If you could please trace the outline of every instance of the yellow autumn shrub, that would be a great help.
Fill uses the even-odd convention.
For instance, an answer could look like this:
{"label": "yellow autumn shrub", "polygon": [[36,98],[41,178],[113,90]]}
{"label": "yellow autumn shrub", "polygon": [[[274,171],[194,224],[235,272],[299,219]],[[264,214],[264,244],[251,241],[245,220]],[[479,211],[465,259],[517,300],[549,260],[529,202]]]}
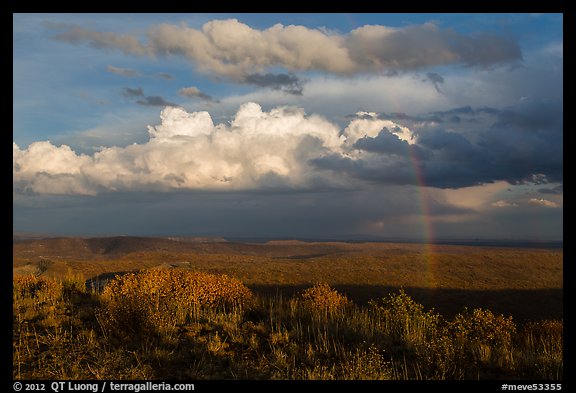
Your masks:
{"label": "yellow autumn shrub", "polygon": [[115,322],[115,329],[125,327],[130,330],[137,331],[151,329],[170,329],[186,322],[189,318],[202,309],[231,309],[245,304],[251,300],[253,296],[252,292],[239,280],[225,275],[217,275],[180,269],[152,270],[118,276],[107,284],[102,293],[103,305],[101,317],[108,325]]}
{"label": "yellow autumn shrub", "polygon": [[502,315],[496,315],[491,311],[478,308],[471,311],[466,309],[463,313],[457,314],[452,322],[450,323],[449,328],[457,341],[462,341],[487,345],[500,348],[510,348],[512,337],[516,332],[516,326],[511,317],[506,317]]}
{"label": "yellow autumn shrub", "polygon": [[61,281],[52,278],[40,277],[29,275],[25,276],[14,277],[13,282],[13,300],[16,301],[22,299],[36,299],[40,302],[55,302],[61,298],[63,291],[63,286]]}
{"label": "yellow autumn shrub", "polygon": [[349,298],[332,288],[326,283],[318,283],[313,286],[303,291],[300,295],[301,300],[303,301],[305,306],[313,311],[319,311],[332,312],[341,309],[350,304]]}

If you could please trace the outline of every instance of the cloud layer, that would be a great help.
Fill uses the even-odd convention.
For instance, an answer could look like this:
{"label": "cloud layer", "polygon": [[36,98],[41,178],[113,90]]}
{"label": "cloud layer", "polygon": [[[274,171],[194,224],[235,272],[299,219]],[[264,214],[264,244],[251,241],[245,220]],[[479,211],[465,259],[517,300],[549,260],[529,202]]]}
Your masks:
{"label": "cloud layer", "polygon": [[[449,29],[442,29],[432,23],[396,28],[378,25],[365,25],[344,34],[309,28],[304,26],[276,24],[265,30],[255,29],[235,19],[214,20],[204,24],[200,30],[182,25],[162,24],[154,25],[147,30],[145,42],[133,35],[96,31],[75,25],[54,24],[50,27],[61,31],[54,38],[74,45],[85,44],[104,50],[116,49],[133,56],[182,56],[194,63],[200,71],[228,77],[241,83],[294,85],[297,92],[299,87],[298,80],[279,80],[291,78],[288,74],[281,77],[261,73],[271,67],[281,67],[291,72],[315,70],[342,75],[404,71],[451,64],[485,67],[503,63],[516,62],[523,58],[519,45],[510,38],[490,34],[466,36]],[[439,82],[436,78],[433,82],[436,87]]]}
{"label": "cloud layer", "polygon": [[78,154],[66,145],[56,146],[47,141],[33,143],[23,150],[13,142],[13,181],[15,193],[66,194],[95,194],[118,191],[166,191],[178,189],[209,190],[252,190],[275,189],[311,190],[329,187],[355,187],[363,182],[396,185],[417,184],[440,188],[457,188],[496,182],[544,184],[550,182],[562,182],[562,120],[551,114],[534,119],[532,107],[521,107],[510,110],[459,108],[418,118],[405,116],[400,121],[384,114],[358,112],[343,129],[320,115],[308,115],[301,109],[293,107],[276,107],[267,112],[255,103],[248,103],[241,106],[230,123],[215,124],[207,111],[188,112],[181,108],[167,106],[161,113],[161,124],[148,127],[149,139],[146,143],[104,148],[93,155]]}

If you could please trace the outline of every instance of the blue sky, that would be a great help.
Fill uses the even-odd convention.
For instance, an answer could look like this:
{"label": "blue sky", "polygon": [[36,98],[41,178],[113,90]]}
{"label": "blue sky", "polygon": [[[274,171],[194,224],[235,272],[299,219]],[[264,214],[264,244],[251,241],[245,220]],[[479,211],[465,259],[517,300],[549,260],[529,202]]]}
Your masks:
{"label": "blue sky", "polygon": [[74,234],[194,235],[295,237],[480,238],[562,239],[563,198],[563,19],[561,14],[13,14],[13,164],[14,230]]}

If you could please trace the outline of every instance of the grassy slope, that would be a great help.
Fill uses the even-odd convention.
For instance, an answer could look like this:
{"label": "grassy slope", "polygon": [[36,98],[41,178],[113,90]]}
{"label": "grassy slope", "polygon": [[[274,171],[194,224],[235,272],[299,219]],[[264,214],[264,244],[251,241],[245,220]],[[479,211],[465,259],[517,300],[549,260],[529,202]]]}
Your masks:
{"label": "grassy slope", "polygon": [[92,278],[104,273],[125,272],[157,267],[168,268],[175,266],[213,273],[225,273],[240,280],[255,291],[263,293],[281,292],[290,295],[316,282],[324,281],[347,294],[352,300],[362,303],[403,287],[417,300],[429,308],[433,307],[446,314],[452,315],[465,307],[485,307],[523,319],[560,318],[562,314],[563,251],[558,250],[441,245],[433,249],[417,244],[373,243],[306,243],[295,241],[272,242],[265,244],[215,243],[187,243],[140,239],[95,240],[89,243],[76,239],[71,241],[59,239],[49,241],[22,242],[14,245],[14,274],[32,273],[41,259],[51,260],[43,275],[61,277],[70,272]]}

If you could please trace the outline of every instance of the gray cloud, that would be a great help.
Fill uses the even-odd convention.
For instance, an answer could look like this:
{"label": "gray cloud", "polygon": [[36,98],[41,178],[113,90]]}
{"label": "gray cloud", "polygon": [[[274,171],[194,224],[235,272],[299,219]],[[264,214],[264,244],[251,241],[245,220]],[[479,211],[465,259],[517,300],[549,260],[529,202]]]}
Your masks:
{"label": "gray cloud", "polygon": [[[417,180],[414,174],[418,173],[422,181],[427,185],[440,188],[457,188],[477,185],[504,180],[512,184],[530,183],[543,184],[563,181],[562,114],[561,106],[550,103],[542,102],[538,104],[522,105],[504,110],[489,108],[474,109],[469,107],[456,108],[443,112],[435,112],[433,116],[437,121],[422,121],[430,116],[415,117],[399,115],[399,122],[408,127],[418,136],[415,144],[410,145],[385,129],[376,136],[360,138],[353,147],[365,153],[354,158],[348,155],[332,154],[314,159],[312,163],[319,168],[347,174],[354,177],[386,184],[414,184]],[[463,121],[450,124],[450,131],[442,127],[446,119],[452,119],[456,114],[462,117]]]}
{"label": "gray cloud", "polygon": [[118,75],[126,77],[136,77],[141,75],[140,72],[139,72],[135,70],[108,65],[106,68],[108,72]]}
{"label": "gray cloud", "polygon": [[192,86],[193,87],[189,87],[181,88],[178,92],[179,95],[190,98],[200,98],[200,99],[214,102],[218,102],[209,95],[204,93],[197,88]]}
{"label": "gray cloud", "polygon": [[400,156],[408,156],[409,154],[410,145],[405,141],[401,140],[398,136],[392,133],[385,127],[376,137],[364,137],[358,140],[354,143],[353,147],[364,151],[385,154],[390,154]]}
{"label": "gray cloud", "polygon": [[171,106],[176,107],[180,105],[173,103],[166,100],[160,96],[145,96],[143,88],[139,87],[135,88],[124,87],[122,93],[124,97],[133,99],[138,98],[135,102],[140,105],[147,106],[156,106],[160,107]]}
{"label": "gray cloud", "polygon": [[434,72],[430,72],[426,74],[426,80],[430,81],[434,86],[437,92],[441,93],[439,86],[440,85],[444,83],[444,78],[439,74]]}
{"label": "gray cloud", "polygon": [[374,25],[365,26],[352,31],[347,38],[347,46],[356,62],[362,64],[368,69],[380,68],[397,70],[416,69],[431,66],[451,64],[461,64],[469,66],[487,66],[519,60],[522,56],[519,46],[509,39],[492,35],[481,35],[473,37],[464,36],[450,29],[441,29],[433,23],[426,23],[422,25],[414,25],[398,29]]}
{"label": "gray cloud", "polygon": [[[375,114],[378,119],[387,119],[400,122],[409,127],[413,127],[419,124],[425,123],[429,124],[454,123],[466,122],[467,123],[477,123],[483,114],[497,115],[500,114],[500,110],[492,108],[480,108],[474,109],[469,106],[464,106],[451,109],[444,111],[436,111],[418,115],[411,115],[401,112],[383,112]],[[349,114],[344,117],[350,119],[355,118],[359,118],[358,114]],[[362,115],[366,118],[373,117],[368,115]]]}
{"label": "gray cloud", "polygon": [[538,189],[538,193],[539,192],[543,194],[551,194],[558,195],[563,193],[563,185],[561,185],[551,188],[544,188]]}
{"label": "gray cloud", "polygon": [[194,63],[200,71],[226,76],[241,83],[249,75],[261,74],[264,69],[280,66],[290,71],[307,70],[317,70],[342,75],[404,71],[444,65],[457,65],[487,67],[505,63],[518,62],[523,57],[520,48],[512,39],[493,35],[466,36],[449,29],[442,29],[432,23],[396,28],[377,25],[367,25],[353,30],[347,34],[328,33],[324,31],[303,26],[277,24],[265,30],[255,29],[234,19],[209,21],[199,30],[181,25],[159,24],[148,29],[145,44],[135,36],[109,32],[100,32],[73,25],[52,25],[51,28],[61,30],[54,39],[76,45],[86,43],[96,48],[120,50],[129,55],[142,56],[172,55],[185,57]]}
{"label": "gray cloud", "polygon": [[167,80],[174,80],[175,78],[172,74],[165,72],[160,72],[156,74],[158,77]]}
{"label": "gray cloud", "polygon": [[133,88],[125,87],[124,89],[123,87],[123,92],[122,94],[126,97],[130,98],[135,97],[143,97],[144,95],[143,89],[141,87],[137,88]]}
{"label": "gray cloud", "polygon": [[165,100],[163,97],[159,96],[146,96],[142,98],[144,99],[137,100],[136,103],[145,106],[152,106],[163,107],[170,106],[175,107],[179,106],[179,105]]}
{"label": "gray cloud", "polygon": [[[413,213],[419,209],[418,194],[408,188],[378,186],[365,190],[356,190],[352,192],[286,192],[212,192],[134,193],[103,194],[96,197],[70,196],[36,196],[36,204],[43,202],[42,206],[23,206],[23,200],[16,201],[14,207],[16,227],[26,231],[32,220],[36,228],[65,229],[76,234],[103,234],[172,235],[176,233],[200,234],[216,236],[255,237],[272,237],[348,238],[352,235],[363,235],[371,232],[370,223],[384,216],[388,224],[381,236],[412,237],[421,232],[421,223],[402,225],[402,216]],[[438,217],[451,214],[465,214],[468,210],[447,205],[437,201],[431,201],[429,214]],[[72,219],[71,210],[76,214]]]}
{"label": "gray cloud", "polygon": [[248,74],[244,80],[245,83],[255,85],[259,87],[266,87],[271,88],[274,90],[279,90],[289,94],[301,96],[303,92],[302,81],[296,76],[292,74],[274,74],[270,73],[264,74],[256,74]]}
{"label": "gray cloud", "polygon": [[87,43],[91,46],[98,49],[119,49],[127,54],[140,56],[150,54],[150,52],[140,43],[136,37],[128,35],[123,35],[110,32],[99,32],[90,30],[76,25],[62,24],[48,24],[47,27],[63,31],[54,36],[56,40],[76,45]]}

